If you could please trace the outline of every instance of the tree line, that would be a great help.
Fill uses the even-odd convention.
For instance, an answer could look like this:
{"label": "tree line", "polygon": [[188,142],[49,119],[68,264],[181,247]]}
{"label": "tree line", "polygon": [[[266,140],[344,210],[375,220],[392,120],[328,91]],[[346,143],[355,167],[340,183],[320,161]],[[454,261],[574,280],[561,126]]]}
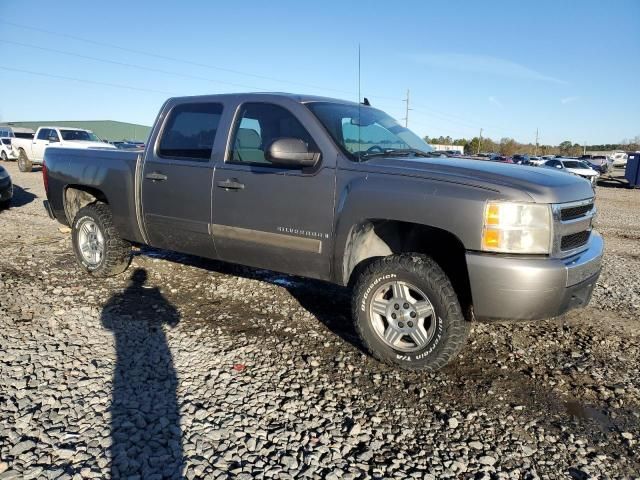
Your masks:
{"label": "tree line", "polygon": [[[431,144],[463,146],[465,155],[475,154],[479,152],[496,153],[507,156],[511,156],[515,154],[580,156],[584,152],[585,146],[566,140],[557,145],[536,145],[532,143],[521,143],[507,136],[497,141],[490,138],[484,138],[474,137],[470,139],[463,138],[455,139],[449,136],[430,137],[425,135],[424,140]],[[633,151],[640,150],[640,134],[632,138],[623,140],[617,144],[586,145],[587,151],[603,151],[614,150]]]}

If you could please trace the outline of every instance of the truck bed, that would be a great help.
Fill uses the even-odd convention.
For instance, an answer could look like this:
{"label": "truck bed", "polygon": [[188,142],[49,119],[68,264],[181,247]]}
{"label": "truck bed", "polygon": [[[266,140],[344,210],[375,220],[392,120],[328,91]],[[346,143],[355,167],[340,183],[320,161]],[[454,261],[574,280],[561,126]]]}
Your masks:
{"label": "truck bed", "polygon": [[73,220],[65,211],[64,200],[67,189],[76,187],[91,193],[92,190],[102,192],[107,203],[111,204],[115,224],[121,236],[130,241],[139,242],[143,240],[137,220],[136,201],[136,165],[143,152],[105,149],[83,149],[50,147],[46,149],[44,160],[49,177],[48,192],[49,201],[56,219],[69,226]]}

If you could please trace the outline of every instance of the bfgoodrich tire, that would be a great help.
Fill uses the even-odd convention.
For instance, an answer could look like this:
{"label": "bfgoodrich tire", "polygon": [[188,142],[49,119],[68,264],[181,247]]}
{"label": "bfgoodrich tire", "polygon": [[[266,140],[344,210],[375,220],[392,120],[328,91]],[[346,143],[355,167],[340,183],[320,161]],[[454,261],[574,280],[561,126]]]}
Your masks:
{"label": "bfgoodrich tire", "polygon": [[18,161],[18,165],[20,172],[31,172],[33,167],[31,161],[23,150],[20,150],[19,155]]}
{"label": "bfgoodrich tire", "polygon": [[106,277],[116,275],[126,270],[131,260],[131,244],[127,241],[122,239],[113,223],[112,215],[109,206],[103,203],[97,202],[82,208],[77,214],[72,225],[72,243],[77,262],[84,271],[96,277]]}
{"label": "bfgoodrich tire", "polygon": [[435,261],[425,255],[413,254],[403,254],[386,257],[373,262],[362,272],[355,285],[352,308],[355,327],[365,348],[377,359],[404,369],[433,371],[442,368],[456,356],[464,345],[470,329],[470,324],[464,317],[456,294],[448,278]]}

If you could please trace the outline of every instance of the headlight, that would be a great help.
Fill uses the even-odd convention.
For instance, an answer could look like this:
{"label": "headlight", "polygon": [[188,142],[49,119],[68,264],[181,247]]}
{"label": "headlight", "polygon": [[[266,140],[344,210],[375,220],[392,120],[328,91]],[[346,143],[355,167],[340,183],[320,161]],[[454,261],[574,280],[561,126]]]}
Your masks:
{"label": "headlight", "polygon": [[549,205],[524,203],[504,202],[488,202],[485,208],[484,217],[484,224],[482,234],[482,247],[484,251],[509,253],[532,254],[549,254],[551,247],[551,213]]}

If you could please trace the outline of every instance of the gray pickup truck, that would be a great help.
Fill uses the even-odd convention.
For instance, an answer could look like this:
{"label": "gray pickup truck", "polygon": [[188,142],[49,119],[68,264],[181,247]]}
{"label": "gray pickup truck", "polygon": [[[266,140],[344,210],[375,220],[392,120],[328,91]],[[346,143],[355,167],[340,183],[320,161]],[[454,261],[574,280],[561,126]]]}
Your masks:
{"label": "gray pickup truck", "polygon": [[593,188],[585,179],[545,169],[432,155],[432,148],[385,113],[368,105],[312,96],[284,94],[230,94],[169,99],[160,110],[144,153],[53,148],[46,150],[43,172],[48,201],[44,203],[51,217],[72,228],[72,244],[80,267],[93,276],[117,275],[129,267],[131,244],[140,244],[337,283],[352,290],[354,324],[364,347],[376,358],[404,368],[433,370],[445,366],[463,347],[473,318],[531,320],[552,317],[588,304],[601,268],[604,241],[591,227],[595,212]]}

